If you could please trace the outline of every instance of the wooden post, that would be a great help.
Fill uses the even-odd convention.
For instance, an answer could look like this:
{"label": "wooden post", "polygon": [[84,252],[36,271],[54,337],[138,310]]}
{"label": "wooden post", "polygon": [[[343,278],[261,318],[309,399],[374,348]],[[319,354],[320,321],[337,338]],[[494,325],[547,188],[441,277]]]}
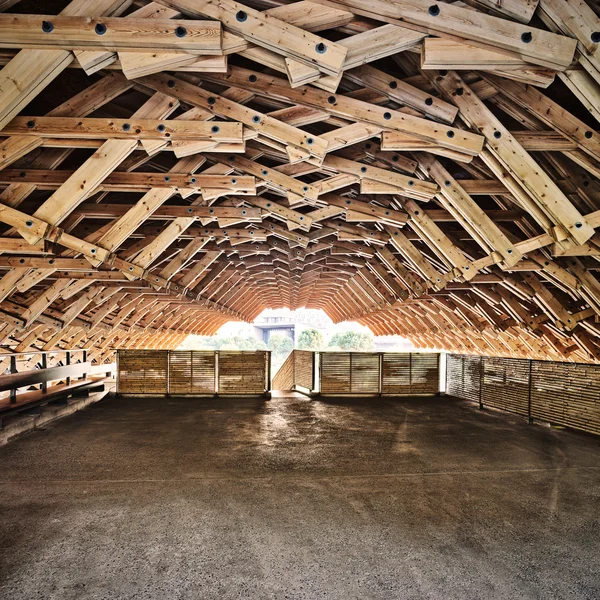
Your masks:
{"label": "wooden post", "polygon": [[[14,354],[10,356],[10,370],[11,374],[13,374],[17,373],[16,356]],[[16,394],[17,390],[15,389],[11,389],[10,392],[10,403],[15,405],[16,401]]]}
{"label": "wooden post", "polygon": [[171,358],[171,352],[169,349],[167,352],[167,360],[166,379],[167,377],[166,386],[166,396],[169,397],[170,395],[170,380]]}
{"label": "wooden post", "polygon": [[317,353],[314,351],[312,351],[312,355],[311,359],[312,363],[312,383],[311,392],[314,392],[316,389],[316,359]]}
{"label": "wooden post", "polygon": [[[65,359],[65,363],[68,367],[71,363],[71,352],[67,350]],[[71,377],[69,376],[70,377],[66,377],[66,385],[70,385],[71,383]]]}
{"label": "wooden post", "polygon": [[[480,357],[479,380],[479,409],[482,410],[484,409],[483,398],[483,393],[484,371],[485,366],[484,363],[484,357],[482,356]],[[463,367],[463,387],[464,385],[464,365]]]}
{"label": "wooden post", "polygon": [[214,352],[215,362],[214,377],[215,375],[215,382],[214,386],[215,390],[215,396],[218,397],[219,393],[219,351],[215,350]]}
{"label": "wooden post", "polygon": [[533,364],[533,360],[529,359],[529,368],[528,391],[528,421],[530,424],[533,423],[532,412],[531,410],[532,406],[532,400],[533,370],[532,368]]}

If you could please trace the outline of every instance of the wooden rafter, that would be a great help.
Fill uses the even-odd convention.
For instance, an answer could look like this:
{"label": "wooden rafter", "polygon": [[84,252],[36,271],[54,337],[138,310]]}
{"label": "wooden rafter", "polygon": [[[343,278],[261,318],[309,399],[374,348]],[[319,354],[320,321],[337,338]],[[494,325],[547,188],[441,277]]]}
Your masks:
{"label": "wooden rafter", "polygon": [[175,348],[188,333],[213,334],[229,319],[253,320],[265,307],[322,308],[335,322],[356,319],[378,334],[401,334],[420,346],[466,352],[585,361],[600,361],[600,231],[600,155],[596,125],[600,117],[599,17],[583,0],[472,0],[466,4],[409,0],[305,0],[269,3],[186,0],[72,0],[59,15],[21,13],[19,2],[0,2],[0,238],[0,344],[15,351],[91,347],[94,362],[109,360],[115,347]]}

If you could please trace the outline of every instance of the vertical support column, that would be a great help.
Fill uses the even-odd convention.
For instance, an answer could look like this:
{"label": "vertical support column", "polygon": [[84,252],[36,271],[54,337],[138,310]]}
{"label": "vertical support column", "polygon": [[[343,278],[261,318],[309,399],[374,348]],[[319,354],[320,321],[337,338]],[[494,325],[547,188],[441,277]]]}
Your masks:
{"label": "vertical support column", "polygon": [[[479,409],[482,410],[484,409],[483,398],[483,392],[484,370],[484,357],[482,356],[480,357],[479,380]],[[463,386],[464,384],[464,377],[463,379]]]}
{"label": "vertical support column", "polygon": [[533,360],[529,359],[529,369],[528,392],[528,422],[533,424],[533,420],[531,412],[532,404],[532,379],[533,375],[532,368]]}
{"label": "vertical support column", "polygon": [[214,352],[215,356],[214,369],[215,380],[214,384],[215,396],[219,396],[219,384],[218,386],[219,378],[219,351],[215,350]]}
{"label": "vertical support column", "polygon": [[413,354],[411,351],[409,354],[409,384],[410,394],[414,393],[413,392],[413,387],[412,389],[413,384],[412,371],[412,360]]}
{"label": "vertical support column", "polygon": [[378,393],[379,397],[382,397],[383,381],[383,353],[379,353],[379,388]]}
{"label": "vertical support column", "polygon": [[190,373],[189,392],[190,394],[194,393],[194,355],[195,351],[191,349],[190,354]]}
{"label": "vertical support column", "polygon": [[271,395],[270,393],[271,391],[271,351],[265,351],[266,355],[266,363],[267,367],[266,382],[265,397],[270,399]]}
{"label": "vertical support column", "polygon": [[[71,364],[71,353],[70,351],[66,351],[65,360],[65,364],[68,366],[72,365]],[[66,380],[66,384],[67,386],[71,384],[71,377],[67,376]],[[43,357],[46,357],[45,353]],[[48,360],[46,358],[46,361],[42,360],[45,362]]]}
{"label": "vertical support column", "polygon": [[309,391],[314,392],[316,389],[316,357],[317,353],[314,351],[312,351],[311,361],[312,363],[312,373],[311,390]]}
{"label": "vertical support column", "polygon": [[[82,352],[82,362],[85,363],[88,361],[88,353],[87,349],[84,349]],[[84,372],[82,375],[81,379],[85,379],[86,378],[88,374]]]}
{"label": "vertical support column", "polygon": [[[41,363],[42,369],[47,369],[48,366],[47,361],[47,353],[43,352],[45,353],[42,353]],[[47,391],[47,381],[43,381],[41,385],[41,391],[44,393],[48,392]],[[66,381],[67,385],[69,385],[70,381],[70,380],[67,376]]]}
{"label": "vertical support column", "polygon": [[167,352],[167,356],[166,383],[166,395],[170,397],[170,361],[171,353],[168,349]]}
{"label": "vertical support column", "polygon": [[[17,373],[17,368],[16,355],[11,355],[10,360],[10,370],[11,374],[13,374]],[[16,391],[18,391],[14,388],[10,390],[10,403],[12,404],[16,403]]]}
{"label": "vertical support column", "polygon": [[353,353],[349,352],[350,361],[349,362],[349,393],[352,393],[352,363]]}
{"label": "vertical support column", "polygon": [[292,387],[293,390],[296,390],[297,386],[296,381],[296,356],[294,348],[291,352],[292,364],[292,378],[293,382]]}
{"label": "vertical support column", "polygon": [[[445,394],[447,394],[448,388],[448,355],[447,353],[443,356],[445,356]],[[441,354],[440,352],[440,356],[441,358]]]}

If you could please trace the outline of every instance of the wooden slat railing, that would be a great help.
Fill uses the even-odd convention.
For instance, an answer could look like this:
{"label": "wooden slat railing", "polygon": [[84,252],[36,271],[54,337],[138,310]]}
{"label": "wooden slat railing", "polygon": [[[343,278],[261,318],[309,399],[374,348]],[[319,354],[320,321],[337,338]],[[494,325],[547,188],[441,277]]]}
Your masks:
{"label": "wooden slat railing", "polygon": [[295,349],[288,356],[277,372],[273,377],[272,382],[272,387],[274,390],[287,391],[293,390],[295,385],[294,368],[295,356],[294,358]]}
{"label": "wooden slat railing", "polygon": [[123,395],[153,395],[157,396],[178,395],[262,395],[270,390],[270,351],[200,351],[156,350],[117,350],[117,393]]}
{"label": "wooden slat railing", "polygon": [[324,395],[411,395],[439,393],[439,353],[347,352],[318,352],[293,350],[273,379],[273,389],[282,390],[307,390]]}
{"label": "wooden slat railing", "polygon": [[273,377],[272,384],[272,389],[285,391],[294,390],[307,390],[312,391],[314,387],[314,366],[316,353],[312,351],[300,350],[294,349],[288,356],[278,371]]}
{"label": "wooden slat railing", "polygon": [[21,353],[0,353],[0,358],[7,367],[0,377],[0,427],[3,418],[48,402],[66,398],[84,388],[98,385],[112,375],[114,364],[106,364],[92,365],[87,359],[87,349],[75,350],[32,351]]}
{"label": "wooden slat railing", "polygon": [[375,353],[353,352],[325,352],[320,354],[320,393],[324,395],[414,395],[439,393],[439,353],[395,353],[391,352]]}
{"label": "wooden slat railing", "polygon": [[480,356],[448,354],[446,362],[446,393],[455,397],[477,402],[481,408],[489,407],[527,417],[531,423],[535,419],[600,435],[600,365]]}

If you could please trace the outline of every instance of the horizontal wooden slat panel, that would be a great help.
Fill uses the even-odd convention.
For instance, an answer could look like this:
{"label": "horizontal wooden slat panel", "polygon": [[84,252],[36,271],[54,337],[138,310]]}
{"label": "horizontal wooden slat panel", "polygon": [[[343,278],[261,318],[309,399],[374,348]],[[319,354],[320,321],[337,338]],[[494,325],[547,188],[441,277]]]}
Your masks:
{"label": "horizontal wooden slat panel", "polygon": [[169,393],[174,395],[181,394],[193,394],[202,395],[215,393],[215,351],[170,351],[169,356]]}
{"label": "horizontal wooden slat panel", "polygon": [[168,351],[140,350],[123,350],[118,352],[118,368],[117,389],[120,394],[149,394],[162,395],[167,394],[168,356]]}
{"label": "horizontal wooden slat panel", "polygon": [[295,385],[308,389],[312,389],[313,385],[313,351],[293,350],[294,358],[294,381]]}
{"label": "horizontal wooden slat panel", "polygon": [[272,382],[272,386],[274,390],[286,391],[293,390],[295,384],[294,373],[295,366],[294,363],[295,359],[294,355],[296,351],[292,351],[288,356],[277,372],[273,377]]}
{"label": "horizontal wooden slat panel", "polygon": [[251,352],[219,351],[218,362],[218,388],[220,394],[263,394],[267,388],[266,383],[268,363],[268,352],[262,351]]}
{"label": "horizontal wooden slat panel", "polygon": [[[410,394],[434,394],[439,392],[439,354],[435,353],[410,353],[411,363]],[[386,354],[383,355],[385,360]]]}
{"label": "horizontal wooden slat panel", "polygon": [[392,395],[433,394],[439,392],[439,353],[330,353],[321,353],[321,394],[368,394],[372,395],[383,394]]}
{"label": "horizontal wooden slat panel", "polygon": [[350,373],[351,365],[349,352],[341,353],[325,352],[320,354],[320,377],[321,381],[320,390],[322,394],[346,394],[351,392],[350,383]]}
{"label": "horizontal wooden slat panel", "polygon": [[600,365],[492,357],[448,354],[446,365],[446,391],[449,395],[481,403],[486,406],[544,421],[593,433],[600,434]]}
{"label": "horizontal wooden slat panel", "polygon": [[[179,351],[129,350],[118,350],[118,392],[122,394],[185,395],[211,395],[216,393],[229,394],[263,394],[267,388],[268,351],[251,352]],[[218,390],[216,386],[217,368],[218,370]]]}
{"label": "horizontal wooden slat panel", "polygon": [[600,366],[584,364],[575,364],[539,361],[532,362],[531,417],[555,424],[559,424],[594,433],[600,434]]}
{"label": "horizontal wooden slat panel", "polygon": [[528,412],[529,372],[529,361],[524,359],[515,359],[491,357],[484,357],[483,364],[482,398],[485,405],[526,416]]}
{"label": "horizontal wooden slat panel", "polygon": [[359,394],[365,393],[374,394],[379,393],[380,369],[380,355],[372,353],[351,353],[351,392]]}
{"label": "horizontal wooden slat panel", "polygon": [[410,375],[411,365],[411,358],[409,353],[385,353],[383,356],[383,374],[382,393],[398,395],[409,394],[411,390],[411,379]]}
{"label": "horizontal wooden slat panel", "polygon": [[468,400],[479,403],[480,393],[481,372],[482,364],[481,357],[466,355],[460,355],[448,354],[446,360],[446,393],[452,396]]}

